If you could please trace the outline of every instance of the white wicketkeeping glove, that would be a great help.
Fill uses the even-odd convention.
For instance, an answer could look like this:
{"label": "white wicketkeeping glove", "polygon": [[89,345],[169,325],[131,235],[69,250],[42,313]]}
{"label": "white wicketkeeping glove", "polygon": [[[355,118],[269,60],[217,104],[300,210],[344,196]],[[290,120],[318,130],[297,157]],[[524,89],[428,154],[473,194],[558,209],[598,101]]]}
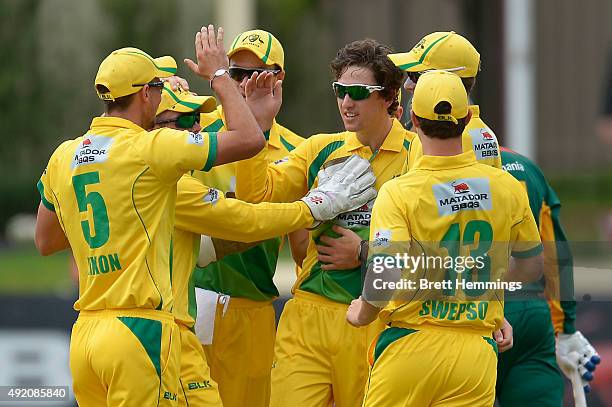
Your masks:
{"label": "white wicketkeeping glove", "polygon": [[354,155],[343,162],[331,165],[320,170],[318,174],[318,186],[310,190],[302,200],[309,208],[316,222],[320,222],[334,219],[340,214],[360,207],[376,197],[376,191],[374,185],[376,179],[368,161],[358,156]]}
{"label": "white wicketkeeping glove", "polygon": [[556,346],[556,356],[558,364],[563,373],[571,380],[579,377],[585,392],[590,391],[589,383],[593,378],[593,373],[601,360],[599,355],[586,338],[582,335],[580,331],[577,331],[573,334],[558,334]]}

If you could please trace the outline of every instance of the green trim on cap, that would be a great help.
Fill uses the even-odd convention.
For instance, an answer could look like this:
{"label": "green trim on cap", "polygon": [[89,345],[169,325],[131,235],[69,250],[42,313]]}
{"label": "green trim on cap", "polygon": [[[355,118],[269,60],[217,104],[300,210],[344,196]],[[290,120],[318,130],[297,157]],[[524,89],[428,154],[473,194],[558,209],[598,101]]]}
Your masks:
{"label": "green trim on cap", "polygon": [[190,102],[183,101],[179,99],[173,91],[169,90],[165,87],[161,89],[167,92],[177,103],[187,107],[194,110],[195,111],[199,109],[199,108],[203,105]]}
{"label": "green trim on cap", "polygon": [[433,46],[450,35],[451,34],[448,34],[444,36],[435,41],[428,47],[425,50],[417,62],[410,63],[398,66],[399,69],[403,70],[407,70],[407,69],[417,65],[421,64]]}
{"label": "green trim on cap", "polygon": [[268,33],[268,44],[267,49],[263,57],[261,58],[263,62],[267,64],[267,59],[268,61],[270,50],[271,52],[272,41],[272,37],[270,33]]}
{"label": "green trim on cap", "polygon": [[140,52],[132,51],[125,51],[125,53],[130,54],[139,55],[144,57],[151,61],[156,68],[161,71],[167,72],[175,74],[177,72],[177,68],[164,67],[160,67],[156,64],[154,59],[150,57],[150,56]]}
{"label": "green trim on cap", "polygon": [[217,155],[217,132],[208,132],[209,146],[209,153],[205,164],[202,170],[206,172],[211,170],[215,163]]}
{"label": "green trim on cap", "polygon": [[239,41],[240,37],[243,34],[238,34],[240,35],[237,35],[235,39],[230,48],[230,52],[234,50],[238,41]]}

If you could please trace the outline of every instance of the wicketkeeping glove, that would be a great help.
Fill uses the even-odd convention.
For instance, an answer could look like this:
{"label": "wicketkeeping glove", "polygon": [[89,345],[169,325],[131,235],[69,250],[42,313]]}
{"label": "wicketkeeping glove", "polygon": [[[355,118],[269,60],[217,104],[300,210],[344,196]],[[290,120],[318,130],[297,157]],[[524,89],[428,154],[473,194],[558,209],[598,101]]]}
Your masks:
{"label": "wicketkeeping glove", "polygon": [[563,373],[571,380],[579,375],[584,392],[590,392],[589,382],[593,380],[593,373],[601,360],[596,351],[586,338],[582,335],[579,330],[573,334],[558,334],[556,348],[556,356],[558,364]]}
{"label": "wicketkeeping glove", "polygon": [[340,214],[360,207],[376,197],[376,191],[373,186],[376,179],[368,161],[358,156],[354,155],[344,161],[321,169],[318,174],[318,186],[310,190],[302,200],[309,208],[316,222],[320,222],[334,219]]}

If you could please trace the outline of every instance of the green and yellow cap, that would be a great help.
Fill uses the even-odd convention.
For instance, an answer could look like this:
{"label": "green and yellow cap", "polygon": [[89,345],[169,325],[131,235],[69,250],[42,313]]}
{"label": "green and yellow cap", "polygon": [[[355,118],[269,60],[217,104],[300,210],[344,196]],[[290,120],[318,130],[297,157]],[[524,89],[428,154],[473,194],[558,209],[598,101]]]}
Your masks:
{"label": "green and yellow cap", "polygon": [[240,34],[235,38],[227,55],[231,58],[231,56],[239,51],[244,50],[250,51],[260,58],[265,65],[277,65],[284,70],[284,52],[281,43],[269,32],[262,30],[250,30]]}
{"label": "green and yellow cap", "polygon": [[[466,90],[459,76],[450,72],[436,70],[438,71],[431,71],[421,75],[415,87],[412,102],[412,110],[416,116],[426,119],[438,121],[450,121],[457,124],[459,119],[465,118],[468,114],[468,98]],[[450,114],[441,114],[435,113],[434,109],[439,103],[445,101],[451,105],[451,110]]]}
{"label": "green and yellow cap", "polygon": [[475,77],[480,69],[480,55],[471,43],[464,37],[452,31],[448,32],[434,32],[424,37],[415,45],[411,51],[403,53],[389,54],[389,57],[401,70],[411,72],[419,72],[429,70],[455,70],[457,75],[463,78]]}
{"label": "green and yellow cap", "polygon": [[[157,58],[153,58],[145,52],[139,49],[129,47],[113,51],[110,55],[105,58],[100,65],[95,80],[96,91],[102,100],[112,101],[118,98],[138,92],[142,87],[133,85],[145,84],[156,77],[162,78],[175,75],[177,71],[177,65],[175,60],[170,56],[165,56]],[[110,91],[103,93],[99,92],[97,88],[98,84],[105,87]]]}
{"label": "green and yellow cap", "polygon": [[186,113],[194,111],[199,111],[203,113],[209,113],[216,109],[216,101],[214,97],[210,96],[201,96],[181,88],[180,87],[176,90],[172,90],[168,83],[165,83],[162,92],[162,97],[156,115],[168,110],[182,113]]}

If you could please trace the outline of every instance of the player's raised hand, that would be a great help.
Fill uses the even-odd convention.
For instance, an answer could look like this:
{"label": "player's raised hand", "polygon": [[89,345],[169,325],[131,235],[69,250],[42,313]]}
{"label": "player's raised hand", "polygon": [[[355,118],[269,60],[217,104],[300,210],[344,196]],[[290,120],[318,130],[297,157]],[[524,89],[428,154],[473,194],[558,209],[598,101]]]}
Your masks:
{"label": "player's raised hand", "polygon": [[173,91],[175,91],[179,89],[179,88],[185,90],[189,90],[189,85],[187,80],[181,77],[174,75],[176,76],[172,76],[165,78],[161,78],[161,81],[168,83],[168,84]]}
{"label": "player's raised hand", "polygon": [[263,131],[270,130],[273,121],[279,111],[282,104],[282,81],[275,79],[274,74],[270,72],[263,72],[259,74],[255,71],[252,76],[247,80],[245,87],[245,95],[246,103]]}
{"label": "player's raised hand", "polygon": [[195,50],[197,63],[188,58],[184,60],[188,67],[197,75],[207,80],[211,80],[215,72],[220,69],[228,69],[229,61],[223,45],[223,30],[220,26],[216,34],[214,26],[212,24],[207,27],[202,27],[200,31],[195,34]]}

